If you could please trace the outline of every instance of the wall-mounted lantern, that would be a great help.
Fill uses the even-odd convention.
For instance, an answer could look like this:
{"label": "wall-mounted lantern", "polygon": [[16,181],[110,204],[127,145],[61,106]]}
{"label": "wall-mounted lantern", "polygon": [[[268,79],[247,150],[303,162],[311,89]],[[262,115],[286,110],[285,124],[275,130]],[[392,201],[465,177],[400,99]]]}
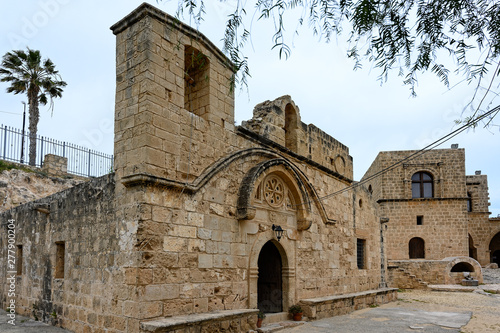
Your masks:
{"label": "wall-mounted lantern", "polygon": [[278,241],[282,238],[284,230],[278,225],[274,225],[273,223],[272,228],[272,229],[275,233]]}

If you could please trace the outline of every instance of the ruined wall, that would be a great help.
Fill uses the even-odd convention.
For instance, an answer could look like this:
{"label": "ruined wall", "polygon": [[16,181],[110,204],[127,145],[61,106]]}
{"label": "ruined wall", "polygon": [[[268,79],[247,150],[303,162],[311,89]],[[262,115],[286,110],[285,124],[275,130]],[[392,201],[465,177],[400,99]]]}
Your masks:
{"label": "ruined wall", "polygon": [[271,101],[266,101],[255,106],[252,119],[242,122],[242,126],[279,145],[288,149],[293,153],[306,157],[348,179],[352,180],[353,176],[353,162],[348,147],[344,145],[314,125],[301,122],[299,108],[292,100],[290,96],[286,95]]}
{"label": "ruined wall", "polygon": [[[425,259],[441,259],[445,257],[468,255],[468,245],[467,226],[468,218],[466,210],[467,200],[465,178],[465,155],[463,149],[430,150],[424,154],[406,161],[392,170],[381,175],[377,183],[373,182],[374,195],[380,204],[381,210],[381,216],[390,218],[387,233],[388,259],[409,259],[409,241],[417,237],[424,240]],[[394,164],[408,157],[417,151],[396,151],[392,152],[381,152],[363,179]],[[434,190],[432,198],[412,198],[412,175],[418,172],[426,172],[432,176],[432,182]]]}
{"label": "ruined wall", "polygon": [[22,204],[45,197],[52,194],[71,187],[84,181],[78,177],[63,178],[59,177],[49,176],[39,172],[30,172],[18,169],[5,170],[0,173],[0,213]]}

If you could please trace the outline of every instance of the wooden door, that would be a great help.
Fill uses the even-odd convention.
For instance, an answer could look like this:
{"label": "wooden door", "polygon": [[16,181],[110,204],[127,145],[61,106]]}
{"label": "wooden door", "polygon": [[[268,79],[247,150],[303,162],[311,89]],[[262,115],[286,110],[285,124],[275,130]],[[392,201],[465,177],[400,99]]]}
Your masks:
{"label": "wooden door", "polygon": [[265,313],[274,313],[283,311],[282,302],[282,265],[281,256],[278,250],[272,241],[268,241],[263,247],[259,255],[258,264],[259,269],[258,282],[258,308]]}

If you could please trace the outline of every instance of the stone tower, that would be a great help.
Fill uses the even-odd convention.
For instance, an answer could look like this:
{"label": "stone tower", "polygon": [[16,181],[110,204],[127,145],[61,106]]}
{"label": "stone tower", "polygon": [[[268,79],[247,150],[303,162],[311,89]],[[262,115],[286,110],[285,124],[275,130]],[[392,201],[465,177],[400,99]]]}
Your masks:
{"label": "stone tower", "polygon": [[216,149],[225,139],[223,133],[227,130],[234,131],[234,96],[231,86],[233,77],[232,64],[218,48],[199,32],[152,6],[145,3],[123,19],[111,27],[117,39],[116,62],[115,156],[115,167],[117,178],[125,184],[145,180],[157,182],[167,178],[171,181],[187,182],[200,174],[203,168],[196,159],[217,159]]}

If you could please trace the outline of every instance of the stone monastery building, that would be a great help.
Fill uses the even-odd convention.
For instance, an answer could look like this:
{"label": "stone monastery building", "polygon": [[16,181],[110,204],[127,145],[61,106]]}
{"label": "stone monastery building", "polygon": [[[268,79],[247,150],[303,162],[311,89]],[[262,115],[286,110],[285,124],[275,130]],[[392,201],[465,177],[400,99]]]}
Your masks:
{"label": "stone monastery building", "polygon": [[[481,266],[500,259],[500,220],[489,219],[487,179],[485,175],[465,176],[465,150],[456,148],[430,151],[411,158],[413,151],[381,152],[360,182],[353,181],[353,163],[348,147],[313,125],[301,122],[300,109],[288,95],[255,106],[253,118],[239,126],[234,126],[234,99],[231,84],[234,67],[221,51],[196,30],[145,3],[112,27],[116,44],[115,172],[7,211],[1,215],[0,305],[5,309],[9,304],[7,277],[12,274],[3,260],[7,257],[9,220],[16,225],[16,312],[79,332],[247,332],[255,328],[258,309],[268,314],[267,321],[282,320],[291,304],[300,304],[309,321],[395,300],[397,287],[425,288],[428,283],[460,283],[465,270],[481,282]],[[388,173],[384,170],[398,162]]]}

